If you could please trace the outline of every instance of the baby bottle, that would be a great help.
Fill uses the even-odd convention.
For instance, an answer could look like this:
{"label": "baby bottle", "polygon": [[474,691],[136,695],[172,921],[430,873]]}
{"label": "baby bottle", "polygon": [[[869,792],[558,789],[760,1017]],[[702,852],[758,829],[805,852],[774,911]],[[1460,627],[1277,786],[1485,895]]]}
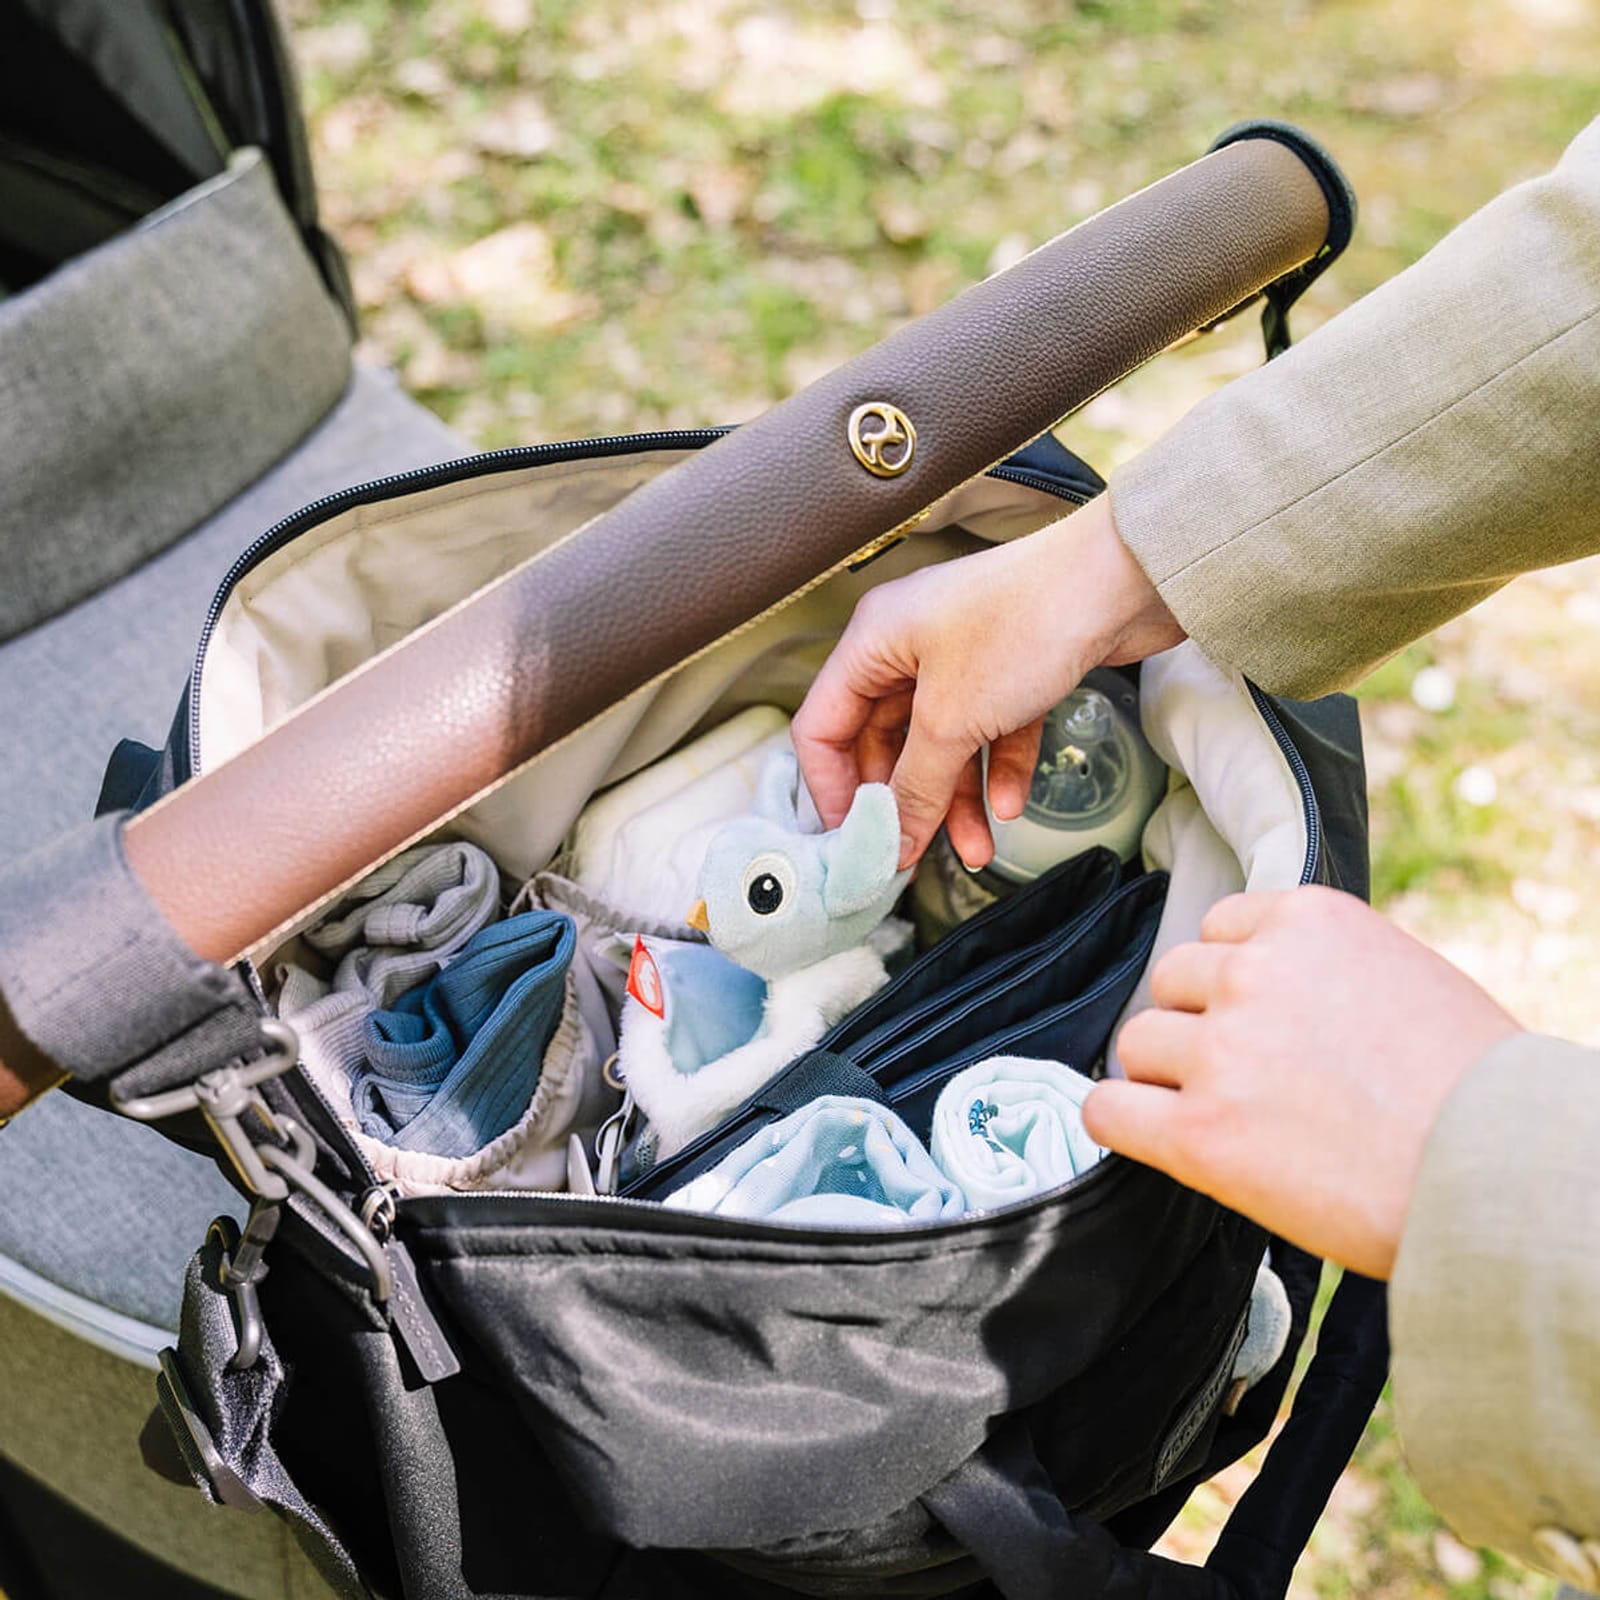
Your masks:
{"label": "baby bottle", "polygon": [[[1016,885],[1029,882],[1062,861],[1100,844],[1127,860],[1137,855],[1144,827],[1164,792],[1167,770],[1139,728],[1137,691],[1131,680],[1110,669],[1096,669],[1047,714],[1031,788],[1022,814],[1006,822],[987,812],[996,852],[988,867],[974,874],[963,867],[942,831],[920,867],[912,895],[920,944],[927,945]],[[987,750],[984,756],[985,789],[987,785]]]}
{"label": "baby bottle", "polygon": [[1038,760],[1024,811],[1017,818],[1004,822],[987,812],[996,850],[989,870],[1011,883],[1029,882],[1061,861],[1101,844],[1128,861],[1138,852],[1144,827],[1165,789],[1166,767],[1143,736],[1137,716],[1137,693],[1130,681],[1115,672],[1098,668],[1046,715]]}

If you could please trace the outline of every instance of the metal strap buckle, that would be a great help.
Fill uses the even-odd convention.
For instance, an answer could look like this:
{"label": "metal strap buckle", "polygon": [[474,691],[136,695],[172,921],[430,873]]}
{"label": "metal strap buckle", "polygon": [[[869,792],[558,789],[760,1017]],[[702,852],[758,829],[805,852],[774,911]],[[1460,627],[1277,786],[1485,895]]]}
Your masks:
{"label": "metal strap buckle", "polygon": [[254,1116],[269,1141],[286,1139],[285,1120],[275,1115],[257,1086],[287,1072],[298,1059],[298,1037],[293,1028],[277,1018],[262,1018],[261,1035],[271,1048],[258,1060],[224,1066],[205,1073],[192,1083],[149,1096],[123,1097],[114,1085],[110,1097],[115,1108],[129,1117],[149,1123],[198,1108],[251,1193],[280,1203],[289,1193],[288,1180],[268,1170],[259,1152],[273,1146],[252,1135],[244,1125],[247,1116]]}
{"label": "metal strap buckle", "polygon": [[252,1369],[259,1356],[265,1329],[256,1287],[268,1272],[264,1251],[276,1232],[282,1204],[257,1197],[252,1206],[242,1233],[232,1217],[225,1214],[214,1219],[207,1232],[207,1245],[215,1236],[219,1246],[218,1282],[232,1303],[237,1349],[227,1365],[236,1371]]}
{"label": "metal strap buckle", "polygon": [[[374,1298],[383,1305],[394,1291],[391,1265],[380,1241],[314,1170],[316,1149],[312,1135],[291,1117],[273,1111],[258,1086],[287,1072],[298,1061],[299,1043],[295,1030],[280,1019],[263,1017],[260,1032],[270,1048],[262,1058],[212,1069],[190,1084],[148,1096],[120,1096],[113,1087],[111,1098],[117,1111],[146,1123],[198,1108],[256,1202],[242,1239],[250,1242],[242,1266],[236,1257],[231,1272],[241,1283],[225,1283],[241,1318],[239,1366],[252,1328],[259,1348],[259,1308],[250,1316],[260,1254],[276,1228],[276,1210],[295,1190],[312,1200],[355,1246],[371,1273]],[[270,1224],[256,1213],[266,1208],[275,1213]]]}

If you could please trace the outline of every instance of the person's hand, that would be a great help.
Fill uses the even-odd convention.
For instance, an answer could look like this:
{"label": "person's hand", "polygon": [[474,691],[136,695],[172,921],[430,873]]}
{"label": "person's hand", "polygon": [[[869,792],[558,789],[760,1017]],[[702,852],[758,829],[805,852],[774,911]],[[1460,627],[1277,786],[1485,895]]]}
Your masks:
{"label": "person's hand", "polygon": [[1085,1125],[1095,1141],[1164,1171],[1307,1249],[1370,1277],[1389,1277],[1428,1135],[1453,1088],[1479,1056],[1519,1026],[1486,992],[1448,962],[1349,895],[1313,887],[1283,892],[1233,895],[1214,906],[1203,922],[1200,942],[1174,947],[1151,972],[1155,1008],[1132,1017],[1119,1034],[1118,1050],[1128,1081],[1107,1080],[1094,1089],[1084,1105]]}
{"label": "person's hand", "polygon": [[865,596],[791,724],[794,743],[806,782],[825,826],[839,825],[860,782],[892,782],[900,811],[902,868],[915,863],[946,819],[951,843],[968,867],[984,866],[994,852],[982,800],[979,748],[989,744],[989,800],[996,816],[1007,820],[1022,813],[1037,759],[1043,716],[1095,666],[1137,660],[1178,643],[1185,635],[1118,534],[1104,494],[1076,513],[1025,538],[879,586]]}

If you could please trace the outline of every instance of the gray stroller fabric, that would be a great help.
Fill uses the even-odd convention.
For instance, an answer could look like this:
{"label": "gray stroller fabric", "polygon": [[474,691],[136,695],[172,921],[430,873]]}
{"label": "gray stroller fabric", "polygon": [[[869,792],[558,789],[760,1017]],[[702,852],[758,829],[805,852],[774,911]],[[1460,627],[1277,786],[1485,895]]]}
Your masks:
{"label": "gray stroller fabric", "polygon": [[[50,617],[0,645],[0,868],[90,818],[108,751],[124,733],[161,743],[209,600],[238,551],[275,521],[318,497],[375,477],[462,454],[460,441],[379,373],[349,370],[348,334],[282,210],[265,166],[249,158],[225,179],[196,191],[158,227],[124,236],[0,307],[0,557],[6,564],[0,635]],[[137,1436],[154,1403],[153,1355],[175,1330],[184,1268],[212,1216],[244,1205],[213,1165],[143,1127],[56,1094],[0,1135],[0,1455],[157,1558],[249,1600],[318,1600],[328,1592],[277,1520],[219,1508],[153,1474],[141,1460]],[[38,331],[56,315],[63,294],[82,317],[53,364]]]}
{"label": "gray stroller fabric", "polygon": [[349,377],[349,335],[279,198],[261,153],[246,149],[222,174],[0,306],[0,563],[8,576],[0,592],[0,639],[15,635],[125,574],[251,484],[335,404]]}

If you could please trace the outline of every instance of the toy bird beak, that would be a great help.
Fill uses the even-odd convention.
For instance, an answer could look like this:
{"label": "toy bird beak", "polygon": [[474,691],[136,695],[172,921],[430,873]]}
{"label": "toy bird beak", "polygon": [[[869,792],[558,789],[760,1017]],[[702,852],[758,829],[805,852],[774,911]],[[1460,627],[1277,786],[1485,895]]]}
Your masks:
{"label": "toy bird beak", "polygon": [[700,898],[689,911],[686,921],[688,926],[708,935],[711,931],[707,911],[706,902]]}

